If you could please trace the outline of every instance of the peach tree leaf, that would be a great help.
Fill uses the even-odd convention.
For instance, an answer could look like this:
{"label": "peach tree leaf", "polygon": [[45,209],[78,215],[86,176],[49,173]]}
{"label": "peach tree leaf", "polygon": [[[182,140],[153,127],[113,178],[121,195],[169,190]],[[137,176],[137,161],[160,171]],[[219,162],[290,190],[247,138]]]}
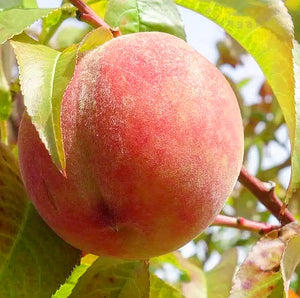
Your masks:
{"label": "peach tree leaf", "polygon": [[36,1],[37,0],[9,0],[11,1],[4,0],[0,0],[0,9],[6,9],[14,7],[23,8],[36,8],[38,7]]}
{"label": "peach tree leaf", "polygon": [[293,24],[290,16],[282,1],[274,0],[205,0],[201,1],[193,0],[175,0],[177,4],[195,11],[207,17],[222,27],[252,55],[262,69],[274,92],[283,112],[289,131],[292,143],[294,143],[295,129],[294,79],[293,76],[293,59],[292,55],[293,43]]}
{"label": "peach tree leaf", "polygon": [[106,28],[98,28],[88,34],[84,39],[80,45],[74,45],[60,52],[43,45],[34,44],[17,41],[10,41],[15,51],[19,67],[21,87],[27,112],[36,128],[42,141],[49,152],[54,163],[63,173],[65,169],[65,160],[60,127],[60,107],[65,89],[72,77],[78,56],[82,55],[87,51],[100,45],[112,37],[111,33]]}
{"label": "peach tree leaf", "polygon": [[291,208],[298,217],[300,214],[300,150],[299,152],[300,146],[300,46],[297,41],[294,41],[294,47],[293,51],[294,59],[295,88],[296,115],[297,119],[296,124],[296,138],[294,148],[292,148],[292,176],[289,188],[289,194],[288,194],[290,202]]}
{"label": "peach tree leaf", "polygon": [[287,246],[285,248],[281,262],[281,269],[283,277],[285,289],[286,292],[288,292],[292,276],[300,260],[300,235],[298,234],[299,235],[293,237],[287,242]]}
{"label": "peach tree leaf", "polygon": [[150,276],[150,293],[149,298],[166,298],[164,297],[173,298],[184,298],[184,296],[176,289],[159,278],[156,275],[152,274]]}
{"label": "peach tree leaf", "polygon": [[201,297],[206,298],[208,293],[207,290],[206,279],[204,273],[201,268],[192,263],[188,260],[184,258],[178,253],[176,253],[178,259],[182,268],[188,271],[189,273],[190,280],[181,282],[181,287],[183,295],[187,298]]}
{"label": "peach tree leaf", "polygon": [[82,264],[77,266],[73,269],[73,270],[71,274],[63,285],[58,289],[54,295],[52,295],[52,298],[66,298],[70,296],[73,290],[77,283],[79,278],[85,273],[90,266],[86,264]]}
{"label": "peach tree leaf", "polygon": [[2,56],[1,52],[2,48],[0,46],[0,120],[5,120],[9,117],[11,109],[11,95],[9,86],[6,78],[2,61]]}
{"label": "peach tree leaf", "polygon": [[293,20],[295,33],[295,38],[299,43],[300,41],[300,2],[297,0],[286,0],[285,3],[285,4],[287,7],[288,8]]}
{"label": "peach tree leaf", "polygon": [[234,282],[229,298],[252,297],[287,297],[288,291],[287,285],[297,263],[299,259],[299,254],[294,250],[298,248],[299,242],[294,242],[293,238],[298,238],[300,234],[300,226],[296,223],[292,223],[285,226],[278,231],[271,232],[265,236],[256,244],[240,267],[234,278]]}
{"label": "peach tree leaf", "polygon": [[208,298],[212,298],[216,297],[221,298],[227,298],[229,295],[232,286],[232,282],[235,271],[237,264],[237,257],[238,257],[236,249],[230,249],[224,253],[221,260],[211,271],[205,272],[207,287],[208,294]]}
{"label": "peach tree leaf", "polygon": [[4,43],[7,40],[11,38],[15,35],[19,34],[29,27],[32,24],[39,19],[46,16],[54,10],[52,9],[42,9],[34,8],[30,9],[12,8],[7,10],[0,10],[0,44]]}
{"label": "peach tree leaf", "polygon": [[41,139],[45,145],[51,156],[53,161],[60,170],[64,170],[65,166],[65,162],[60,129],[60,107],[61,101],[64,91],[72,76],[75,64],[77,46],[73,46],[62,52],[59,52],[43,45],[38,45],[13,41],[11,43],[15,51],[19,67],[21,87],[27,111],[38,132]]}
{"label": "peach tree leaf", "polygon": [[83,0],[93,11],[103,19],[105,15],[106,7],[107,9],[108,0]]}
{"label": "peach tree leaf", "polygon": [[124,34],[147,31],[159,31],[169,33],[186,40],[186,37],[183,24],[176,6],[172,0],[166,0],[162,1],[158,0],[151,1],[145,0],[130,0],[126,1],[120,0],[110,0],[108,4],[105,16],[105,21],[110,24],[111,27],[119,27],[123,35]]}
{"label": "peach tree leaf", "polygon": [[80,256],[80,251],[72,247],[59,238],[45,223],[36,212],[33,206],[28,199],[22,182],[17,164],[9,150],[0,143],[0,297],[12,298],[14,297],[37,298],[50,297],[52,293],[56,291],[70,273],[72,269],[78,261]]}
{"label": "peach tree leaf", "polygon": [[[73,297],[71,298],[84,297],[87,293],[92,296],[102,298],[119,298],[136,297],[145,298],[149,297],[149,276],[148,265],[146,261],[133,261],[113,259],[114,258],[99,257],[79,278],[77,282],[73,288],[72,293],[68,296],[53,296],[56,298]],[[79,275],[78,272],[75,273]]]}
{"label": "peach tree leaf", "polygon": [[[298,111],[295,107],[295,80],[293,68],[293,38],[294,36],[292,20],[283,1],[273,0],[205,0],[201,1],[193,0],[175,0],[176,3],[185,7],[193,10],[207,17],[222,27],[252,55],[259,65],[264,73],[278,101],[284,116],[289,132],[292,148],[292,176],[291,189],[293,192],[300,182],[299,160],[297,150],[293,147],[298,144],[300,136],[299,129]],[[298,214],[300,211],[296,210]]]}

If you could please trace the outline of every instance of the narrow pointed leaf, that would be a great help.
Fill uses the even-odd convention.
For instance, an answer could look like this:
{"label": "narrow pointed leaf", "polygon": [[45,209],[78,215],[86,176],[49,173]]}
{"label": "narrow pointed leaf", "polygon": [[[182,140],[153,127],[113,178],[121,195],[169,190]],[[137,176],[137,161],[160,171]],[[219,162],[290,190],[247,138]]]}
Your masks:
{"label": "narrow pointed leaf", "polygon": [[146,31],[160,31],[172,34],[184,39],[186,38],[182,20],[181,19],[176,6],[173,0],[166,0],[162,1],[158,0],[151,1],[143,0],[131,0],[127,1],[119,0],[110,0],[108,4],[105,16],[105,20],[113,27],[119,27],[123,35],[124,34]]}
{"label": "narrow pointed leaf", "polygon": [[71,295],[69,297],[75,298],[84,297],[88,292],[91,297],[106,298],[121,298],[134,297],[147,298],[149,294],[149,274],[147,262],[143,261],[130,261],[99,257],[86,271],[79,279],[74,288]]}
{"label": "narrow pointed leaf", "polygon": [[156,275],[152,274],[150,276],[150,293],[149,298],[166,298],[164,297],[173,298],[184,298],[184,296],[176,289],[159,278]]}
{"label": "narrow pointed leaf", "polygon": [[6,78],[2,61],[1,48],[0,49],[0,120],[6,120],[10,114],[11,108],[11,95],[9,86]]}
{"label": "narrow pointed leaf", "polygon": [[6,10],[0,10],[0,44],[4,43],[5,41],[22,32],[32,24],[36,21],[43,17],[47,16],[54,9],[29,9],[14,8]]}
{"label": "narrow pointed leaf", "polygon": [[17,165],[11,153],[0,143],[0,297],[11,298],[19,297],[38,298],[50,297],[52,293],[56,291],[65,280],[79,259],[80,251],[72,247],[59,238],[45,223],[36,212],[33,206],[28,199],[22,183]]}
{"label": "narrow pointed leaf", "polygon": [[61,52],[52,49],[43,45],[39,45],[15,41],[11,42],[14,48],[16,54],[19,67],[21,86],[25,104],[29,115],[38,132],[40,137],[50,154],[53,161],[63,173],[65,169],[65,162],[60,125],[60,107],[65,89],[72,77],[76,63],[76,59],[86,51],[102,44],[113,36],[106,28],[99,28],[89,33],[80,45],[74,45]]}
{"label": "narrow pointed leaf", "polygon": [[230,249],[224,253],[221,260],[218,265],[217,265],[211,270],[205,273],[206,279],[207,284],[208,298],[212,298],[216,297],[221,298],[227,298],[229,295],[232,286],[232,282],[235,271],[237,264],[237,257],[238,257],[236,249]]}

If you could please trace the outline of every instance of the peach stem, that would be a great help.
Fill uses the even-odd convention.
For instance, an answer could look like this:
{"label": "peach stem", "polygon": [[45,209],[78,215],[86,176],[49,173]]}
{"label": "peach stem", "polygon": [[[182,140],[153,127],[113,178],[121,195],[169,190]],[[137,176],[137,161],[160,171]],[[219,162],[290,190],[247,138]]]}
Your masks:
{"label": "peach stem", "polygon": [[95,27],[104,27],[108,29],[112,32],[113,36],[116,37],[121,36],[121,33],[119,29],[113,29],[103,20],[87,5],[81,0],[69,0],[78,10],[77,15],[79,20],[85,21],[89,24]]}

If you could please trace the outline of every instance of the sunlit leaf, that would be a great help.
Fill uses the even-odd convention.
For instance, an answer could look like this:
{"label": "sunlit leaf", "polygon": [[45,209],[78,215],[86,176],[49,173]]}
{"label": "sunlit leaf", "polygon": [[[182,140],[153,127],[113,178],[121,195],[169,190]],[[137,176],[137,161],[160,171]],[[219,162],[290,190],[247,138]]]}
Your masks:
{"label": "sunlit leaf", "polygon": [[49,228],[39,216],[28,199],[22,183],[17,165],[11,153],[0,143],[0,297],[11,298],[17,297],[44,298],[48,297],[59,288],[60,284],[64,282],[74,266],[79,261],[80,252],[63,241]]}
{"label": "sunlit leaf", "polygon": [[10,114],[11,110],[11,95],[9,86],[6,78],[2,61],[2,51],[1,53],[2,48],[0,46],[0,120],[6,120]]}
{"label": "sunlit leaf", "polygon": [[119,27],[123,35],[124,34],[146,31],[160,31],[172,34],[184,39],[186,38],[183,24],[176,6],[172,0],[166,0],[162,1],[158,0],[151,1],[145,0],[130,0],[126,1],[120,0],[110,0],[108,3],[105,19],[112,27]]}
{"label": "sunlit leaf", "polygon": [[294,48],[293,52],[294,58],[294,64],[295,86],[295,90],[296,112],[296,138],[295,145],[292,151],[292,177],[289,190],[291,190],[289,194],[291,197],[290,201],[292,209],[299,217],[300,213],[300,46],[295,40],[294,44]]}
{"label": "sunlit leaf", "polygon": [[36,0],[0,0],[0,9],[6,9],[14,7],[21,8],[36,8],[38,7],[36,1]]}
{"label": "sunlit leaf", "polygon": [[105,15],[106,8],[108,3],[108,0],[82,0],[87,4],[88,4],[93,11],[103,19]]}
{"label": "sunlit leaf", "polygon": [[183,268],[189,272],[190,280],[185,282],[181,283],[182,292],[184,295],[184,297],[188,298],[203,297],[203,298],[207,297],[207,290],[206,279],[204,273],[201,268],[200,268],[181,256],[181,255],[177,254],[178,260],[179,260],[182,267]]}
{"label": "sunlit leaf", "polygon": [[4,43],[8,39],[12,38],[15,35],[19,34],[40,18],[47,16],[54,9],[27,9],[11,8],[13,9],[4,10],[0,11],[0,44]]}
{"label": "sunlit leaf", "polygon": [[172,298],[184,298],[184,296],[176,289],[159,278],[153,274],[151,274],[150,277],[150,293],[149,298],[167,298],[165,297]]}
{"label": "sunlit leaf", "polygon": [[237,264],[237,257],[238,257],[236,249],[232,249],[225,252],[221,260],[218,265],[211,270],[205,273],[206,279],[207,284],[208,298],[227,298],[229,295],[232,286],[232,282],[235,271]]}

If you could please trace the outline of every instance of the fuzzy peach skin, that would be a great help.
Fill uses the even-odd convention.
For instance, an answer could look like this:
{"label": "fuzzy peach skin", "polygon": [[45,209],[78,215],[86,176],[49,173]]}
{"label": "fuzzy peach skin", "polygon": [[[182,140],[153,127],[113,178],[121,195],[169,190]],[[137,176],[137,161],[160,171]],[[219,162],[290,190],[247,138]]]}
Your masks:
{"label": "fuzzy peach skin", "polygon": [[66,160],[66,178],[57,170],[29,118],[26,114],[22,122],[19,135],[19,154],[21,171],[28,192],[39,213],[57,234],[74,246],[91,253],[129,259],[144,259],[166,253],[182,246],[206,228],[220,211],[236,182],[241,166],[243,154],[243,127],[237,100],[231,88],[224,77],[214,66],[182,40],[168,34],[151,32],[132,34],[116,38],[89,52],[77,64],[74,75],[64,94],[61,113],[61,124]]}

